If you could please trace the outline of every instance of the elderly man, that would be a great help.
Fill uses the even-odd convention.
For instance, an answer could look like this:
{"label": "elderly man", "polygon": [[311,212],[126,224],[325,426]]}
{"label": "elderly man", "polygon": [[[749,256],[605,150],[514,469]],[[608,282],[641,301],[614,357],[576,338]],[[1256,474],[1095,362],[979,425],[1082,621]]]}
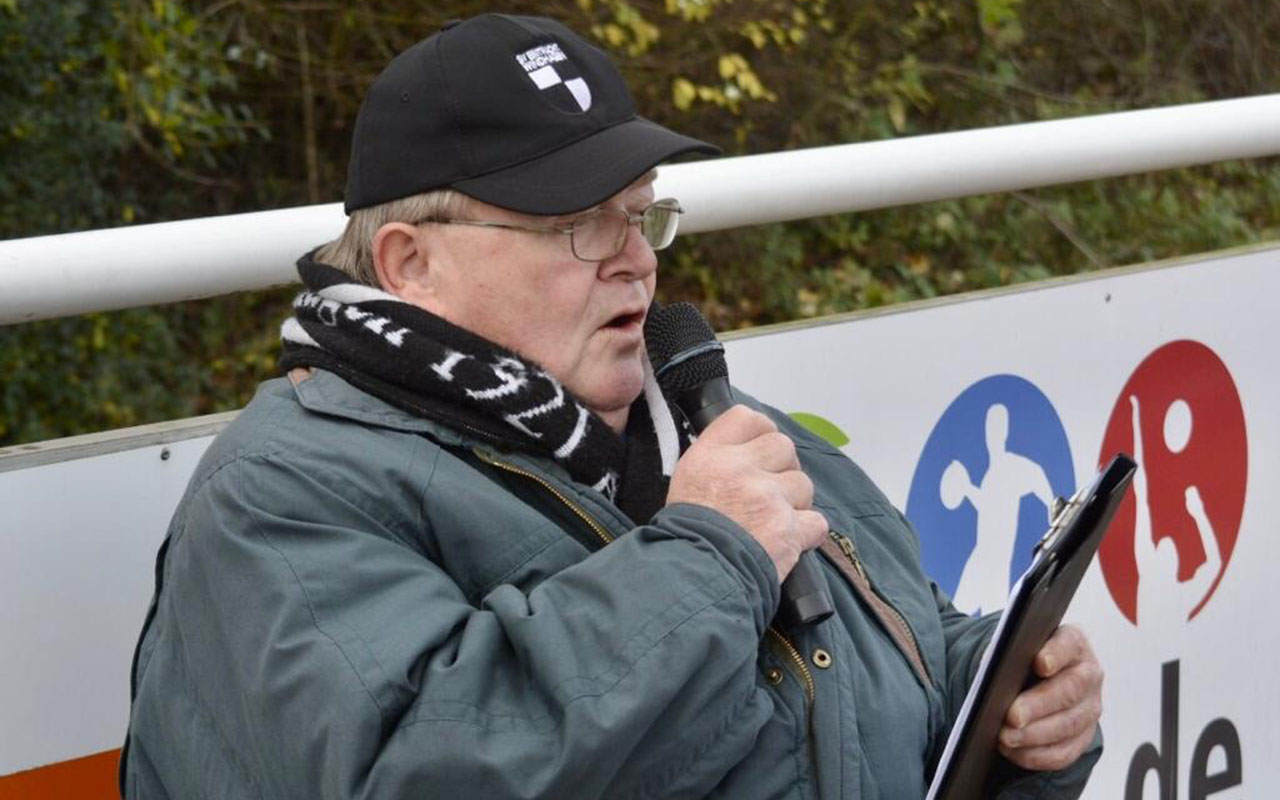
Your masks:
{"label": "elderly man", "polygon": [[[134,658],[132,719],[121,774],[124,794],[139,798],[484,798],[533,797],[920,798],[993,625],[958,613],[919,570],[916,541],[904,519],[846,457],[762,405],[736,405],[695,439],[653,379],[643,334],[656,282],[655,250],[671,243],[680,209],[675,200],[655,198],[652,167],[683,152],[715,150],[636,116],[622,79],[600,51],[548,19],[487,15],[449,26],[398,56],[371,88],[357,119],[345,202],[352,219],[342,237],[299,261],[305,288],[283,328],[285,379],[270,381],[209,449],[179,507],[158,558],[156,594]],[[1075,797],[1096,758],[1101,672],[1082,635],[1064,628],[1045,646],[1035,666],[1046,680],[1017,699],[1002,734],[1001,797]],[[817,548],[836,614],[817,625],[793,628],[775,620],[780,584],[804,551]]]}

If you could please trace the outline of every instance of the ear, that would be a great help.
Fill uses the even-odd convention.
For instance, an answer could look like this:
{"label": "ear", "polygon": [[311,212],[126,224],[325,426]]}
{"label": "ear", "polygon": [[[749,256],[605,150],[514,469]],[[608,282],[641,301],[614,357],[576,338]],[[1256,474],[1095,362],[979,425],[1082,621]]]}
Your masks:
{"label": "ear", "polygon": [[420,228],[405,223],[384,224],[375,234],[372,241],[372,257],[378,280],[385,291],[413,304],[425,307],[429,293],[430,267],[428,253],[422,240]]}

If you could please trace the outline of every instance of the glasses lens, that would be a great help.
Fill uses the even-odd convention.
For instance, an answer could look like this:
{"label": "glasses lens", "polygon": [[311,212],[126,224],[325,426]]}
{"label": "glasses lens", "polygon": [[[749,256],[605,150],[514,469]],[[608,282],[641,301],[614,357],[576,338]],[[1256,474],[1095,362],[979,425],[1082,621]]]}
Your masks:
{"label": "glasses lens", "polygon": [[573,222],[571,240],[572,249],[577,258],[588,261],[602,261],[611,257],[619,251],[625,234],[626,218],[620,212],[602,209],[578,216]]}
{"label": "glasses lens", "polygon": [[656,201],[645,210],[641,224],[642,232],[646,240],[655,251],[665,248],[671,244],[677,232],[679,216],[681,212],[678,202],[670,197]]}
{"label": "glasses lens", "polygon": [[[599,209],[579,216],[573,221],[571,243],[575,257],[587,261],[602,261],[612,257],[621,251],[625,243],[627,231],[632,219],[631,215],[619,209]],[[642,235],[654,250],[660,250],[671,244],[677,231],[679,214],[683,212],[676,200],[667,198],[655,202],[646,208],[639,218]]]}

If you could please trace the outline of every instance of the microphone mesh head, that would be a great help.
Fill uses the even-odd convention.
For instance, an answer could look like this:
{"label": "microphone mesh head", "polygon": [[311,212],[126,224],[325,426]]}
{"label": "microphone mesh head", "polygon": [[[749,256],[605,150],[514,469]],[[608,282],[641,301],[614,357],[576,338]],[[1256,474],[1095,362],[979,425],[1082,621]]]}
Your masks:
{"label": "microphone mesh head", "polygon": [[727,364],[714,332],[695,305],[680,301],[655,310],[647,317],[644,334],[650,359],[661,388],[668,393],[679,393],[701,385],[714,378],[727,377]]}

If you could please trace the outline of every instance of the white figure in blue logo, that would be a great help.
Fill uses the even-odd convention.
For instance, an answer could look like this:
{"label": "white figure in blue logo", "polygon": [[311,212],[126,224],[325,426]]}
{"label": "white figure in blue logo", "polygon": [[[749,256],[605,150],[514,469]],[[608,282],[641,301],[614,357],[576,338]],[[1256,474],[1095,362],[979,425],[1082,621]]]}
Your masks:
{"label": "white figure in blue logo", "polygon": [[[1139,465],[1132,482],[1137,509],[1134,530],[1134,554],[1139,577],[1137,599],[1137,622],[1146,629],[1164,630],[1173,634],[1189,619],[1192,611],[1205,596],[1221,568],[1221,556],[1217,541],[1197,486],[1191,485],[1184,490],[1185,509],[1195,523],[1205,554],[1205,560],[1186,581],[1178,579],[1181,558],[1174,540],[1169,537],[1154,538],[1140,422],[1141,416],[1138,397],[1130,395],[1135,459]],[[1163,434],[1165,447],[1172,453],[1181,452],[1189,442],[1192,426],[1191,410],[1185,401],[1178,399],[1170,404],[1164,415]]]}
{"label": "white figure in blue logo", "polygon": [[1047,526],[1053,495],[1047,475],[1039,464],[1026,457],[1007,450],[1009,411],[1004,405],[997,403],[988,408],[985,419],[986,443],[990,463],[980,485],[975,486],[967,469],[959,460],[953,460],[944,471],[940,483],[940,498],[947,509],[954,510],[967,498],[976,510],[976,543],[966,562],[953,598],[955,606],[966,613],[989,612],[1003,608],[1007,600],[1010,568],[1017,531],[1021,498],[1031,493],[1044,503]]}

